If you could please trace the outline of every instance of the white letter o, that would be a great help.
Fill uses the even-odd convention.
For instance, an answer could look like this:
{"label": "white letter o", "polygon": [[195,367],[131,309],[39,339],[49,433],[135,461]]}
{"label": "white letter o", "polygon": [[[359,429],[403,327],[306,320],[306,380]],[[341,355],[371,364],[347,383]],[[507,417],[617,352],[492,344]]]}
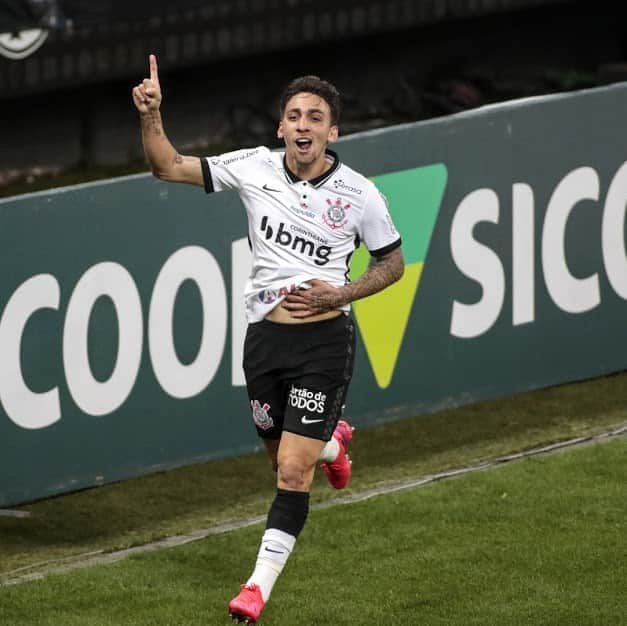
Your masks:
{"label": "white letter o", "polygon": [[[89,268],[76,284],[68,305],[63,332],[63,360],[67,383],[72,397],[81,410],[90,415],[100,416],[113,412],[126,400],[134,385],[140,367],[143,336],[142,310],[139,294],[133,278],[122,265],[112,262],[103,262]],[[116,311],[119,329],[119,339],[116,362],[112,374],[106,382],[100,382],[95,379],[90,368],[87,343],[90,315],[96,300],[103,296],[111,298]]]}
{"label": "white letter o", "polygon": [[[166,261],[155,282],[150,306],[148,335],[151,360],[155,375],[162,388],[171,396],[182,399],[192,397],[202,392],[212,380],[221,362],[226,338],[227,318],[226,288],[218,263],[210,252],[198,246],[188,246],[177,251]],[[203,310],[203,325],[199,351],[194,361],[187,365],[180,362],[175,350],[173,331],[173,318],[175,299],[181,284],[187,280],[194,280],[200,292]]]}

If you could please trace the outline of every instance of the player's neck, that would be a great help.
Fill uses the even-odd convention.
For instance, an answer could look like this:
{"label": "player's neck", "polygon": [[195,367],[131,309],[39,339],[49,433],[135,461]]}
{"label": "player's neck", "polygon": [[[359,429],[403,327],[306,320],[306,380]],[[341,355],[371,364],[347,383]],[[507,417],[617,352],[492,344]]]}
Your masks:
{"label": "player's neck", "polygon": [[299,162],[294,156],[287,154],[285,161],[287,166],[296,177],[301,180],[312,180],[322,175],[332,167],[333,163],[333,159],[328,156],[325,151],[315,161],[308,163]]}

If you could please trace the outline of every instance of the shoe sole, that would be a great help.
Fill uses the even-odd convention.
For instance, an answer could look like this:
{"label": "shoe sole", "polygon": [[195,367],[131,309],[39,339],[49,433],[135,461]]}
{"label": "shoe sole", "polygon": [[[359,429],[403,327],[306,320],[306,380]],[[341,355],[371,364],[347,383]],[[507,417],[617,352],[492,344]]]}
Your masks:
{"label": "shoe sole", "polygon": [[256,620],[244,615],[237,613],[230,612],[230,616],[235,623],[241,623],[248,624],[252,625],[256,623]]}

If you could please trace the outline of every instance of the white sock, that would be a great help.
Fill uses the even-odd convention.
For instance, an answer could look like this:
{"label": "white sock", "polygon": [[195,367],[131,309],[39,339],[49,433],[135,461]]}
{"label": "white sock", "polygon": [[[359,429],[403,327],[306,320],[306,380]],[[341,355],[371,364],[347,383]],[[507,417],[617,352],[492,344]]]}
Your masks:
{"label": "white sock", "polygon": [[328,463],[332,462],[336,460],[340,451],[339,443],[336,438],[332,436],[330,440],[327,442],[320,455],[319,460],[324,463]]}
{"label": "white sock", "polygon": [[262,538],[255,569],[246,584],[255,584],[259,586],[264,602],[267,602],[275,583],[295,545],[296,537],[280,530],[271,528],[266,530]]}

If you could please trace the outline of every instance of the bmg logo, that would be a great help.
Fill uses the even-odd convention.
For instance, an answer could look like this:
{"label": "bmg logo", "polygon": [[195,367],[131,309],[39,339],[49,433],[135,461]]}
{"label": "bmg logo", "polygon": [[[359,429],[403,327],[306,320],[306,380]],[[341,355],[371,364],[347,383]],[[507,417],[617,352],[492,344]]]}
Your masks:
{"label": "bmg logo", "polygon": [[275,229],[269,224],[267,216],[264,216],[261,221],[261,231],[265,233],[265,239],[269,240],[273,239],[274,243],[289,248],[303,255],[314,259],[314,263],[319,266],[325,266],[328,262],[328,258],[332,248],[327,245],[317,245],[309,238],[294,234],[288,230],[283,222],[280,223],[278,229],[275,234]]}

